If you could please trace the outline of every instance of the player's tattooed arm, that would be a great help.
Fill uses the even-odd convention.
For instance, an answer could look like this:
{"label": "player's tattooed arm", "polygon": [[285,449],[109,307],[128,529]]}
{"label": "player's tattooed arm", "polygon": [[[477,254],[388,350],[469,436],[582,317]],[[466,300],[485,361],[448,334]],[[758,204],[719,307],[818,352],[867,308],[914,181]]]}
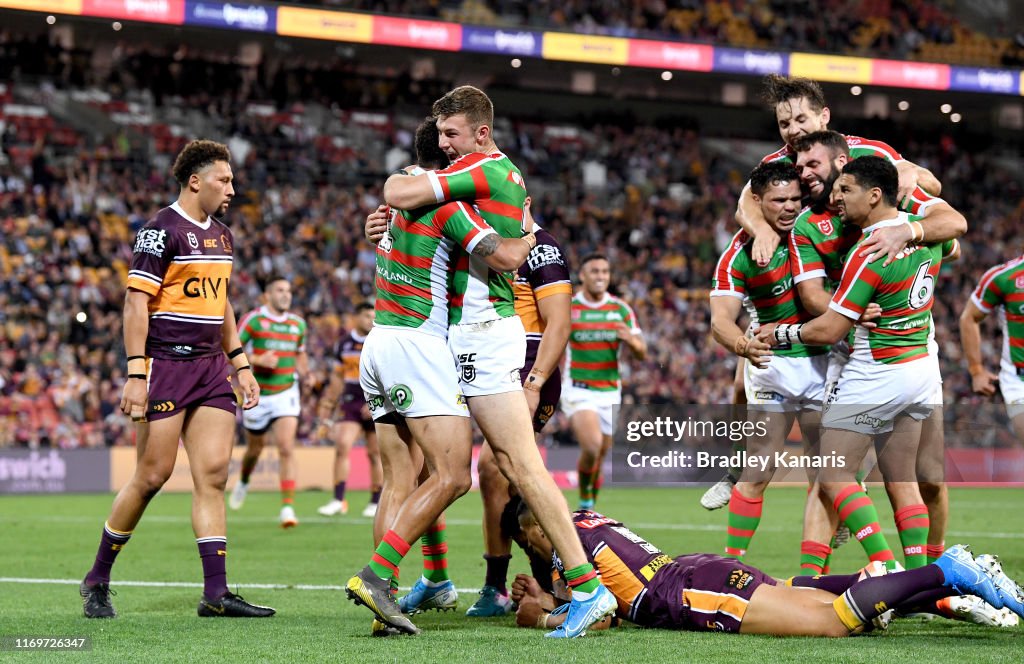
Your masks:
{"label": "player's tattooed arm", "polygon": [[488,266],[497,271],[511,271],[519,268],[536,245],[536,236],[532,233],[519,238],[504,238],[496,233],[489,233],[478,241],[472,250],[472,254],[484,260]]}

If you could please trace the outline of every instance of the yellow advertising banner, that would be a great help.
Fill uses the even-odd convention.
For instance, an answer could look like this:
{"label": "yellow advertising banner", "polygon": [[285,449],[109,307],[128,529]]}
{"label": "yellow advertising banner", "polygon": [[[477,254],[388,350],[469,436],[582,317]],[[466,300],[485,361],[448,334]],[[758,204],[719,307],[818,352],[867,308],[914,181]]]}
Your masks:
{"label": "yellow advertising banner", "polygon": [[854,84],[868,84],[872,82],[872,59],[864,58],[793,53],[790,57],[789,75],[807,77],[815,80],[847,83]]}
{"label": "yellow advertising banner", "polygon": [[[332,446],[319,447],[303,447],[295,450],[296,476],[296,490],[316,489],[331,490],[334,484],[333,475],[335,451]],[[275,491],[279,489],[279,466],[276,448],[269,446],[264,449],[259,462],[250,480],[250,489],[257,491]],[[119,491],[131,478],[136,466],[136,447],[115,447],[110,449],[111,455],[110,487],[112,491]],[[175,469],[162,491],[177,492],[191,492],[193,485],[189,463],[184,448],[179,446]],[[351,471],[349,486],[354,489],[364,489],[369,483],[367,462],[364,447],[352,448],[350,455]],[[233,486],[239,474],[245,446],[234,446],[228,482],[228,491]]]}
{"label": "yellow advertising banner", "polygon": [[331,11],[307,9],[279,5],[277,13],[277,33],[281,35],[348,42],[371,43],[373,35],[373,17],[368,15]]}
{"label": "yellow advertising banner", "polygon": [[37,0],[0,0],[0,8],[18,9],[23,10],[77,15],[81,14],[82,8],[82,0],[49,0],[45,1]]}
{"label": "yellow advertising banner", "polygon": [[568,34],[562,33],[546,32],[543,36],[543,58],[556,60],[623,65],[627,63],[629,56],[629,40],[624,38]]}

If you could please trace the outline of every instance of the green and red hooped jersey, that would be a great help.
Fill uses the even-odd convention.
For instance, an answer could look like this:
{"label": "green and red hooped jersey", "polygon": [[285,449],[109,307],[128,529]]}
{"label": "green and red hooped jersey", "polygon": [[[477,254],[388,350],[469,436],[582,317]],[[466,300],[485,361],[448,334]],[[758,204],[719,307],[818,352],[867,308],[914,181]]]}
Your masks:
{"label": "green and red hooped jersey", "polygon": [[971,300],[978,309],[986,314],[998,311],[1003,337],[1003,346],[1001,360],[1001,369],[1005,372],[1011,372],[1020,377],[1024,376],[1024,255],[993,267],[985,272],[971,296]]}
{"label": "green and red hooped jersey", "polygon": [[[487,153],[473,153],[462,156],[445,169],[428,173],[437,201],[463,200],[471,203],[482,218],[504,238],[523,237],[524,207],[527,191],[521,172],[502,152]],[[514,272],[498,272],[489,268],[484,261],[467,253],[458,255],[450,285],[450,324],[483,322],[515,315],[513,290]]]}
{"label": "green and red hooped jersey", "polygon": [[305,352],[305,342],[307,334],[307,325],[304,319],[298,315],[287,312],[281,315],[275,315],[265,305],[245,315],[238,324],[239,338],[250,358],[271,351],[277,355],[277,365],[273,368],[266,368],[253,365],[253,372],[263,396],[281,393],[292,387],[296,379],[296,360],[299,353]]}
{"label": "green and red hooped jersey", "polygon": [[851,250],[839,284],[830,303],[830,308],[848,318],[858,320],[870,302],[875,302],[883,309],[876,328],[868,330],[860,326],[855,327],[851,358],[875,364],[900,364],[925,358],[928,354],[928,341],[932,328],[931,312],[935,285],[944,258],[954,253],[958,244],[956,240],[934,245],[910,246],[885,268],[885,256],[879,256],[869,263],[866,257],[859,257],[857,248],[874,231],[918,218],[901,212],[896,219],[879,222],[864,230],[863,238]]}
{"label": "green and red hooped jersey", "polygon": [[632,334],[641,334],[635,314],[625,301],[608,293],[597,303],[585,299],[582,293],[576,293],[571,302],[571,329],[567,352],[568,353],[569,381],[576,386],[598,391],[615,391],[621,389],[618,354],[622,341],[617,337],[620,325],[625,324]]}
{"label": "green and red hooped jersey", "polygon": [[[790,266],[788,237],[782,238],[768,265],[760,268],[752,257],[752,238],[744,231],[739,231],[719,259],[712,282],[710,297],[733,297],[744,298],[753,324],[772,323],[805,323],[813,318],[803,307],[794,289]],[[794,344],[777,347],[774,351],[778,356],[795,357],[810,357],[828,352],[828,347]]]}

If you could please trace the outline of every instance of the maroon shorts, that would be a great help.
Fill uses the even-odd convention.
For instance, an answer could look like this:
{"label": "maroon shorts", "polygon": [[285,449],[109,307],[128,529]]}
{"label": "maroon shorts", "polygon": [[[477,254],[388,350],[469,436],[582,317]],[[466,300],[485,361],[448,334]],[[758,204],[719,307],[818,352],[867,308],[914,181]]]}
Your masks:
{"label": "maroon shorts", "polygon": [[718,631],[738,633],[749,601],[754,592],[761,584],[776,585],[775,580],[759,570],[734,559],[711,554],[691,554],[675,557],[674,564],[662,567],[650,582],[645,596],[638,608],[635,622],[644,626],[693,631]]}
{"label": "maroon shorts", "polygon": [[152,359],[149,370],[149,398],[146,418],[151,421],[169,417],[190,408],[205,406],[223,409],[234,414],[237,410],[237,401],[232,382],[233,371],[225,356],[221,354],[189,360]]}
{"label": "maroon shorts", "polygon": [[366,405],[365,396],[359,384],[352,384],[346,383],[340,404],[342,412],[342,421],[347,422],[356,422],[361,424],[364,431],[369,432],[375,431],[372,417],[369,417],[363,412]]}
{"label": "maroon shorts", "polygon": [[[561,389],[561,382],[560,369],[556,368],[545,382],[541,389],[539,404],[533,420],[533,427],[535,432],[540,432],[555,413],[560,399]],[[521,381],[524,382],[533,366],[533,360],[528,360],[524,367],[520,369]]]}

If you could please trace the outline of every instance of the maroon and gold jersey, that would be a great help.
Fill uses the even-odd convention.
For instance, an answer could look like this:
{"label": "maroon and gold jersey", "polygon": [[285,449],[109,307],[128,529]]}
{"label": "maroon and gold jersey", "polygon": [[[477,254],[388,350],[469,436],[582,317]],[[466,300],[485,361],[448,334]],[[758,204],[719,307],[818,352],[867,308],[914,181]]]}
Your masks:
{"label": "maroon and gold jersey", "polygon": [[[573,521],[587,557],[599,573],[602,583],[616,596],[618,603],[617,615],[621,618],[635,621],[649,583],[659,569],[672,562],[671,558],[617,521],[595,512],[581,510],[573,513]],[[561,561],[555,556],[554,560],[555,570],[564,572]]]}
{"label": "maroon and gold jersey", "polygon": [[531,364],[535,359],[545,325],[539,313],[538,301],[556,294],[572,295],[571,278],[565,254],[553,236],[544,229],[538,228],[536,232],[537,244],[517,271],[513,285],[515,311],[522,321],[526,333],[527,343],[526,364]]}
{"label": "maroon and gold jersey", "polygon": [[232,269],[233,235],[225,225],[210,217],[203,224],[193,221],[176,203],[162,210],[137,233],[126,287],[149,293],[149,326],[146,344],[146,355],[153,358],[172,359],[192,359],[222,353],[222,331]]}
{"label": "maroon and gold jersey", "polygon": [[338,343],[335,350],[336,361],[335,372],[347,384],[359,385],[359,372],[360,357],[366,337],[361,335],[357,331],[353,330],[345,334]]}

